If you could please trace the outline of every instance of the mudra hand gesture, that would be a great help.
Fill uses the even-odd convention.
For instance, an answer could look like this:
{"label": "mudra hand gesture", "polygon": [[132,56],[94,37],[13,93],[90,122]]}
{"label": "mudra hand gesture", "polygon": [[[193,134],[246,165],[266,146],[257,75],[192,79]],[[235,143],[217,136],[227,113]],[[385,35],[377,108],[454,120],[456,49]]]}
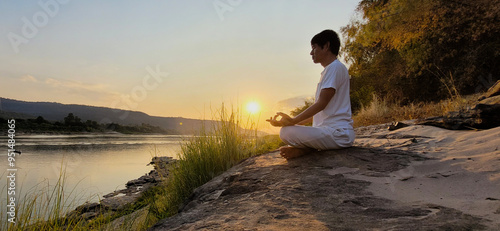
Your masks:
{"label": "mudra hand gesture", "polygon": [[[272,125],[278,127],[291,126],[295,125],[293,118],[286,114],[281,112],[277,112],[275,116],[265,121],[271,122],[269,123]],[[277,120],[279,116],[280,117],[279,120]]]}

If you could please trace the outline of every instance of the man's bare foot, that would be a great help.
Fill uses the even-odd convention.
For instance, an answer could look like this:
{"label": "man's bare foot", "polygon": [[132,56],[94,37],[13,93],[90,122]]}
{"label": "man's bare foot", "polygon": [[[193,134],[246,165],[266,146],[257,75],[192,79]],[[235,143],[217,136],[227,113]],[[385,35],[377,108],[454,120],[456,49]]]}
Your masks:
{"label": "man's bare foot", "polygon": [[302,156],[302,155],[310,153],[314,151],[313,149],[305,148],[297,148],[290,146],[282,146],[284,147],[280,147],[280,155],[287,160],[290,159],[296,158]]}

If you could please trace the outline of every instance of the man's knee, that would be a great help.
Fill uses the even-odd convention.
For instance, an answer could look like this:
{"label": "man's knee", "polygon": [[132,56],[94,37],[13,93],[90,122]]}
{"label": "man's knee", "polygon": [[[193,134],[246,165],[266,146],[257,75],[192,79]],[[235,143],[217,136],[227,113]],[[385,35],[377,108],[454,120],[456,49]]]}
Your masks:
{"label": "man's knee", "polygon": [[293,130],[293,126],[285,126],[280,129],[280,139],[284,142],[288,144],[290,144],[290,139],[293,133],[292,130]]}

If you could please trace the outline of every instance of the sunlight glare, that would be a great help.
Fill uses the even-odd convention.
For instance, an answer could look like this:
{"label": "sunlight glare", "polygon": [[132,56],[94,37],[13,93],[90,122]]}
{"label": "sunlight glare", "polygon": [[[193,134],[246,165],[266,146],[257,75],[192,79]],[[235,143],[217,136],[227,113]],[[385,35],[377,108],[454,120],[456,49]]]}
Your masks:
{"label": "sunlight glare", "polygon": [[260,107],[259,103],[258,103],[254,101],[250,102],[249,102],[246,107],[247,111],[251,114],[254,114],[259,112],[260,111]]}

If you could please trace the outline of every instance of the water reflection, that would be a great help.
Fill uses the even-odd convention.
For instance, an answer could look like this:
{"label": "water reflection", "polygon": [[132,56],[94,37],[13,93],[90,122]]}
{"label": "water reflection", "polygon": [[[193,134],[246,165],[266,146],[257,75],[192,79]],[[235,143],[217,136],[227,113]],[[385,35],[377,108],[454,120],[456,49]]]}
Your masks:
{"label": "water reflection", "polygon": [[[16,136],[16,149],[22,151],[22,155],[16,155],[16,162],[17,174],[16,181],[17,185],[22,187],[22,191],[17,187],[18,193],[24,194],[37,184],[55,184],[60,176],[61,167],[66,170],[66,177],[65,188],[72,189],[83,198],[87,198],[93,195],[101,196],[118,189],[124,188],[126,182],[139,177],[150,171],[153,166],[146,166],[154,155],[175,157],[180,150],[180,143],[185,139],[181,136],[151,135],[44,135]],[[0,154],[3,174],[0,183],[0,188],[5,189],[7,182],[6,176],[7,162],[7,138],[3,136],[0,140],[5,148]]]}

